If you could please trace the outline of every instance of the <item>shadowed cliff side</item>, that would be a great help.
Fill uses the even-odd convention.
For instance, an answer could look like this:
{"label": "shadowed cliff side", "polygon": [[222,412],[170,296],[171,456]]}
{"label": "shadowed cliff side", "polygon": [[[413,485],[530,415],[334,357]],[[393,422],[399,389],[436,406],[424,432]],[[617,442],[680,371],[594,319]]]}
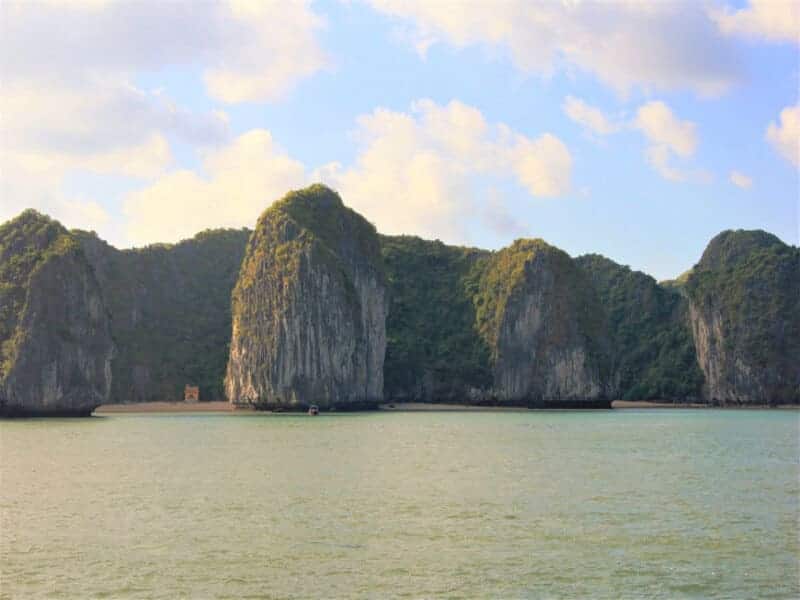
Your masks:
{"label": "shadowed cliff side", "polygon": [[493,370],[492,396],[500,403],[544,407],[611,407],[605,387],[607,375],[607,352],[604,314],[593,287],[585,275],[564,251],[537,240],[519,240],[478,263],[474,276],[477,331],[490,347]]}
{"label": "shadowed cliff side", "polygon": [[301,409],[315,403],[322,408],[349,409],[375,407],[383,398],[383,365],[386,341],[385,328],[387,305],[385,276],[375,228],[362,217],[346,207],[336,193],[321,184],[287,194],[263,213],[249,243],[232,299],[233,331],[225,388],[230,402],[265,408]]}
{"label": "shadowed cliff side", "polygon": [[775,404],[800,403],[800,249],[786,244],[766,231],[724,231],[712,239],[699,262],[688,276],[685,286],[698,361],[706,377],[705,396],[712,404]]}
{"label": "shadowed cliff side", "polygon": [[109,317],[98,283],[77,239],[58,223],[32,210],[27,210],[18,217],[0,226],[0,416],[88,416],[96,406],[108,401],[111,382],[111,361],[114,349],[110,329]]}
{"label": "shadowed cliff side", "polygon": [[669,287],[660,285],[650,276],[618,264],[600,255],[590,254],[574,259],[590,278],[598,293],[607,316],[611,357],[609,391],[617,398],[628,400],[667,400],[675,402],[696,402],[700,400],[703,376],[697,363],[688,315],[688,302],[679,292],[680,281],[672,282]]}
{"label": "shadowed cliff side", "polygon": [[381,243],[390,283],[391,303],[387,325],[386,400],[461,403],[542,407],[608,407],[604,381],[606,364],[605,325],[602,308],[588,279],[567,254],[539,240],[519,240],[509,247],[496,252],[450,246],[409,236],[382,236]]}
{"label": "shadowed cliff side", "polygon": [[116,403],[183,400],[184,384],[198,385],[202,400],[224,399],[223,386],[231,332],[230,296],[237,277],[250,231],[221,229],[201,232],[192,238],[175,244],[159,244],[136,249],[118,250],[91,233],[75,231],[95,272],[111,315],[111,327],[118,351],[112,363],[112,383],[110,401]]}
{"label": "shadowed cliff side", "polygon": [[472,294],[468,289],[469,276],[477,261],[489,257],[490,251],[446,245],[439,241],[428,241],[412,236],[381,236],[381,249],[386,267],[390,293],[390,307],[387,319],[387,344],[384,375],[384,392],[387,400],[406,402],[463,402],[479,390],[488,390],[492,383],[489,347],[478,333]]}
{"label": "shadowed cliff side", "polygon": [[0,226],[0,413],[7,415],[87,414],[100,403],[179,400],[185,383],[199,385],[204,400],[227,396],[232,402],[266,408],[368,408],[386,400],[550,407],[605,407],[611,398],[684,401],[701,398],[712,404],[800,404],[800,250],[762,231],[724,232],[710,242],[699,264],[676,280],[658,285],[653,279],[594,254],[575,259],[540,240],[520,240],[497,252],[455,247],[408,236],[382,236],[328,188],[318,185],[289,194],[262,214],[256,230],[212,230],[180,243],[119,251],[89,232],[70,231],[32,210]]}

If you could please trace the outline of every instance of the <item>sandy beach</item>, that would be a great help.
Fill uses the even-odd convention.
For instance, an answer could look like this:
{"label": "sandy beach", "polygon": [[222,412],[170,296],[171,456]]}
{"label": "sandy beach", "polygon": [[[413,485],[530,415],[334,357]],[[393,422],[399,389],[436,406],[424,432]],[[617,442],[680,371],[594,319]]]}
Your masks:
{"label": "sandy beach", "polygon": [[[192,403],[182,402],[152,402],[129,404],[110,404],[102,405],[95,410],[93,414],[130,413],[171,413],[175,412],[200,413],[219,413],[238,414],[257,411],[245,408],[233,408],[230,403],[222,401]],[[379,410],[413,412],[449,411],[526,411],[529,409],[522,407],[510,407],[476,406],[453,404],[399,403],[387,403],[380,405]]]}
{"label": "sandy beach", "polygon": [[[491,412],[504,411],[525,411],[532,410],[524,407],[487,406],[477,406],[454,404],[422,403],[387,403],[380,406],[380,410],[409,412],[452,411],[487,411]],[[612,402],[612,409],[724,409],[765,409],[769,408],[790,409],[800,409],[798,405],[783,405],[772,407],[767,405],[735,406],[720,407],[697,403],[680,403],[649,401],[636,401],[616,400]],[[588,409],[592,410],[603,410],[601,409]],[[537,410],[547,410],[545,409],[533,409]]]}
{"label": "sandy beach", "polygon": [[[95,410],[93,414],[138,413],[206,413],[239,414],[258,411],[245,408],[234,408],[230,403],[222,401],[192,403],[180,402],[152,402],[133,404],[112,404],[102,405]],[[524,407],[484,406],[475,406],[458,404],[420,403],[387,403],[380,405],[380,409],[389,412],[444,412],[448,411],[477,412],[510,412],[529,411]],[[611,403],[614,409],[695,409],[724,408],[700,404],[616,400]],[[771,408],[767,406],[732,406],[725,409],[756,409]],[[784,409],[800,409],[800,406],[792,405],[772,407]]]}
{"label": "sandy beach", "polygon": [[666,402],[634,401],[616,400],[612,402],[613,409],[638,409],[659,408],[682,409],[710,409],[739,410],[770,409],[795,410],[800,409],[800,405],[736,405],[716,406],[707,404],[695,403],[674,403]]}
{"label": "sandy beach", "polygon": [[709,405],[697,403],[677,403],[669,402],[647,401],[637,401],[615,400],[612,403],[612,408],[617,409],[629,409],[633,408],[637,409],[644,408],[700,408],[709,408]]}
{"label": "sandy beach", "polygon": [[510,411],[525,411],[530,410],[524,407],[480,406],[457,404],[433,403],[419,403],[409,402],[407,403],[387,403],[380,405],[380,410],[403,412],[420,412],[443,411],[483,411],[496,412],[501,411],[505,412]]}
{"label": "sandy beach", "polygon": [[95,410],[93,414],[124,413],[196,412],[231,413],[237,413],[242,412],[242,409],[234,409],[231,404],[225,401],[214,401],[212,402],[199,402],[195,403],[179,402],[153,402],[129,404],[110,404],[102,405]]}

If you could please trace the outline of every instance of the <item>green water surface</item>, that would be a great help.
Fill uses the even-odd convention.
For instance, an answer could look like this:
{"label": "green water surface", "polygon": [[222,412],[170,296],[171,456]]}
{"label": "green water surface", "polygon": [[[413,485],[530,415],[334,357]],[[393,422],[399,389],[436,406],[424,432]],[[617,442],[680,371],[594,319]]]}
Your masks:
{"label": "green water surface", "polygon": [[336,414],[319,416],[178,414],[105,416],[82,420],[0,421],[0,596],[6,598],[286,598],[386,597],[521,598],[800,598],[800,499],[798,434],[800,415],[797,411],[649,410],[466,413],[462,412]]}

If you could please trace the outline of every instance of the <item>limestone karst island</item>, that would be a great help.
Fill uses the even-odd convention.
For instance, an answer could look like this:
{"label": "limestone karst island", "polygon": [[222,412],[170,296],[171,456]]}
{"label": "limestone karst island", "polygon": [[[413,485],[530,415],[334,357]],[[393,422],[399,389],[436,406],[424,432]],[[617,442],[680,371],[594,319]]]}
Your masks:
{"label": "limestone karst island", "polygon": [[0,0],[0,600],[234,600],[539,600],[800,600],[800,0]]}
{"label": "limestone karst island", "polygon": [[540,239],[520,239],[498,251],[452,246],[411,236],[383,236],[331,189],[319,184],[288,193],[265,210],[252,230],[208,230],[180,243],[119,251],[88,231],[72,230],[31,209],[0,226],[0,412],[4,416],[87,416],[100,404],[180,400],[191,389],[192,400],[226,400],[235,405],[271,410],[363,410],[394,402],[450,403],[537,408],[609,408],[615,399],[716,405],[780,405],[800,403],[800,250],[763,231],[723,231],[711,240],[693,268],[674,280],[660,282],[596,254],[574,257]]}

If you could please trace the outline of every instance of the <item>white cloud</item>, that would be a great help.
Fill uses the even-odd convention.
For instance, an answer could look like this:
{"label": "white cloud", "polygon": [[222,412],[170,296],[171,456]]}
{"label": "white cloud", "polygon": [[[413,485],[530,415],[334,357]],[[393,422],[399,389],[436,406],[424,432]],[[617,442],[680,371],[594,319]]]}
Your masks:
{"label": "white cloud", "polygon": [[615,2],[539,2],[532,5],[529,0],[499,0],[495,2],[432,2],[428,0],[365,0],[378,11],[410,22],[413,26],[417,50],[423,52],[439,40],[460,48],[475,45],[498,48],[508,53],[516,66],[526,72],[548,75],[560,68],[578,67],[623,93],[636,86],[659,90],[689,89],[705,96],[719,95],[743,78],[741,63],[733,46],[710,16],[705,3],[694,0],[677,0],[666,2],[619,1]]}
{"label": "white cloud", "polygon": [[[324,57],[313,36],[322,23],[303,1],[286,3],[231,0],[220,2],[183,3],[111,2],[42,2],[0,4],[0,83],[0,137],[5,153],[15,152],[56,165],[62,160],[71,165],[87,162],[87,155],[108,165],[117,157],[143,146],[155,137],[173,136],[193,146],[225,142],[229,132],[226,119],[220,111],[196,112],[181,108],[162,94],[140,90],[129,83],[137,74],[171,66],[202,67],[212,95],[226,102],[273,99],[285,94],[297,82],[324,65]],[[119,170],[123,174],[132,170],[121,163]]]}
{"label": "white cloud", "polygon": [[667,146],[651,145],[646,149],[645,154],[647,162],[665,179],[676,182],[685,181],[686,177],[681,170],[670,165],[670,152]]}
{"label": "white cloud", "polygon": [[800,166],[800,104],[794,106],[790,106],[783,109],[780,114],[780,125],[771,122],[766,132],[766,138],[772,145],[779,154],[796,166]]}
{"label": "white cloud", "polygon": [[130,242],[137,245],[159,242],[172,242],[190,237],[199,231],[208,228],[253,226],[259,214],[275,199],[282,196],[290,189],[301,187],[307,182],[303,165],[290,157],[275,144],[269,131],[257,129],[245,133],[223,148],[208,151],[203,162],[203,177],[189,170],[175,171],[160,178],[150,186],[129,195],[125,200],[124,211],[127,218],[127,236]]}
{"label": "white cloud", "polygon": [[3,176],[0,180],[0,224],[15,217],[24,210],[32,207],[58,220],[68,228],[76,227],[86,229],[107,230],[111,224],[111,217],[104,207],[93,199],[64,196],[46,177],[25,179],[21,180]]}
{"label": "white cloud", "polygon": [[167,135],[194,145],[218,144],[228,138],[228,126],[224,115],[217,113],[198,114],[179,108],[162,95],[144,92],[116,79],[96,80],[86,90],[67,86],[49,86],[36,82],[15,81],[3,86],[0,96],[0,179],[7,191],[4,202],[15,205],[31,200],[29,190],[32,186],[49,198],[62,198],[61,185],[69,174],[80,172],[144,179],[151,179],[161,174],[173,161]]}
{"label": "white cloud", "polygon": [[60,200],[52,210],[51,215],[58,219],[68,228],[79,228],[93,230],[103,229],[109,224],[111,217],[104,207],[92,200],[71,198]]}
{"label": "white cloud", "polygon": [[745,8],[733,10],[727,7],[723,10],[714,11],[712,15],[724,33],[777,42],[793,42],[800,45],[800,4],[795,0],[750,0],[749,5]]}
{"label": "white cloud", "polygon": [[561,196],[569,191],[572,160],[569,150],[556,136],[545,133],[534,140],[501,124],[490,124],[476,108],[454,101],[443,107],[427,99],[413,104],[410,114],[381,109],[359,118],[356,136],[362,149],[351,169],[327,167],[327,180],[340,190],[346,202],[376,224],[379,230],[386,233],[407,233],[440,238],[455,242],[468,241],[467,228],[473,216],[482,212],[482,204],[490,190],[486,188],[486,181],[514,181],[532,196]]}
{"label": "white cloud", "polygon": [[194,150],[217,147],[229,140],[227,116],[219,110],[189,110],[176,104],[162,92],[139,89],[130,83],[142,75],[168,68],[201,70],[211,96],[223,102],[274,100],[287,94],[297,83],[322,67],[326,60],[314,36],[323,24],[306,2],[269,2],[229,0],[218,2],[130,2],[111,0],[49,0],[41,2],[1,2],[0,7],[0,179],[2,213],[13,213],[32,205],[61,218],[71,210],[86,215],[99,215],[95,205],[72,199],[63,189],[68,176],[92,173],[121,178],[155,179],[172,165],[171,141],[184,143]]}
{"label": "white cloud", "polygon": [[247,24],[247,33],[237,47],[223,49],[227,55],[217,61],[217,65],[206,72],[205,81],[211,95],[227,103],[274,100],[282,97],[301,80],[313,74],[325,66],[327,59],[315,40],[315,34],[323,25],[322,19],[309,9],[306,2],[287,2],[252,0],[231,0],[231,9],[234,19]]}
{"label": "white cloud", "polygon": [[613,122],[599,109],[588,104],[582,100],[568,95],[563,102],[562,109],[569,118],[577,123],[582,125],[598,135],[607,135],[617,132],[620,128],[619,124]]}
{"label": "white cloud", "polygon": [[119,80],[109,78],[94,81],[83,90],[78,86],[49,86],[39,82],[13,81],[3,86],[0,99],[0,178],[44,177],[56,187],[67,173],[78,170],[137,178],[154,178],[170,165],[172,158],[167,135],[194,145],[219,144],[228,137],[228,125],[223,113],[193,113],[177,106],[161,94],[147,93]]}
{"label": "white cloud", "polygon": [[[572,161],[571,155],[565,144],[557,137],[548,132],[533,140],[521,135],[516,135],[513,147],[507,149],[514,174],[532,196],[553,197],[562,196],[570,190],[570,181]],[[499,169],[504,170],[505,166],[499,165]],[[491,152],[491,147],[486,149]]]}
{"label": "white cloud", "polygon": [[491,231],[502,239],[507,240],[530,236],[530,228],[523,221],[519,219],[507,208],[505,200],[501,193],[496,190],[490,189],[486,195],[486,200],[482,216],[482,222]]}
{"label": "white cloud", "polygon": [[486,182],[513,181],[533,196],[556,196],[568,192],[570,184],[571,156],[565,145],[551,133],[532,139],[501,124],[489,124],[478,109],[454,101],[443,107],[429,100],[420,100],[408,114],[381,109],[359,117],[354,135],[362,147],[353,165],[347,169],[338,163],[330,163],[311,171],[285,153],[265,130],[251,130],[226,146],[206,153],[201,175],[185,170],[165,174],[151,185],[126,197],[124,211],[128,222],[127,237],[135,245],[186,238],[207,227],[252,226],[260,212],[288,190],[320,179],[339,189],[345,202],[374,222],[382,233],[411,233],[466,242],[468,224],[483,225],[501,237],[517,236],[525,229],[504,206],[503,197]]}
{"label": "white cloud", "polygon": [[[562,141],[548,132],[532,138],[501,123],[488,123],[479,110],[456,101],[443,106],[426,99],[414,103],[409,113],[379,109],[358,118],[354,135],[361,147],[352,165],[329,163],[312,170],[280,149],[267,130],[252,130],[227,143],[202,149],[203,165],[197,172],[185,169],[162,172],[170,149],[164,140],[154,136],[141,151],[124,156],[106,148],[96,154],[79,144],[83,154],[13,154],[14,170],[27,172],[27,183],[18,179],[0,181],[0,190],[59,217],[71,212],[76,225],[97,227],[103,233],[114,230],[113,242],[124,245],[177,241],[205,228],[253,226],[260,212],[287,191],[320,179],[339,189],[346,203],[364,214],[386,233],[412,233],[459,242],[468,241],[470,229],[483,227],[503,237],[518,235],[524,230],[498,190],[516,186],[522,190],[521,197],[559,196],[569,192],[572,156]],[[124,221],[110,220],[100,204],[59,196],[54,168],[77,168],[102,173],[117,173],[123,164],[128,174],[153,178],[152,182],[124,197],[123,208]],[[13,205],[20,210],[25,207],[18,202]]]}
{"label": "white cloud", "polygon": [[693,122],[679,119],[665,103],[660,101],[652,101],[640,106],[632,125],[643,133],[649,144],[646,150],[646,160],[663,178],[673,181],[706,181],[710,179],[710,174],[700,171],[689,171],[676,167],[672,163],[675,158],[687,159],[694,154],[697,144],[696,126]]}
{"label": "white cloud", "polygon": [[9,177],[20,180],[34,178],[47,180],[57,187],[66,172],[73,170],[82,170],[97,174],[123,176],[148,179],[158,176],[172,160],[169,145],[163,136],[154,132],[140,143],[117,148],[102,152],[85,152],[81,154],[57,151],[44,152],[26,151],[15,152],[4,149],[0,152],[0,164],[2,168],[2,179]]}
{"label": "white cloud", "polygon": [[729,177],[731,182],[738,187],[743,189],[747,189],[751,188],[753,183],[752,178],[739,172],[735,170],[731,172]]}
{"label": "white cloud", "polygon": [[168,142],[159,134],[154,133],[141,142],[134,145],[120,147],[107,151],[88,150],[79,154],[62,151],[39,152],[25,149],[18,151],[4,143],[0,145],[0,222],[7,220],[27,208],[34,208],[59,220],[68,227],[75,227],[96,229],[115,242],[122,241],[118,233],[118,228],[102,205],[91,199],[73,197],[75,193],[65,191],[63,183],[67,175],[72,172],[91,173],[104,176],[118,176],[140,178],[157,177],[172,160]]}
{"label": "white cloud", "polygon": [[660,101],[652,101],[643,105],[638,109],[635,126],[640,129],[651,143],[658,146],[662,146],[682,157],[687,157],[693,154],[697,145],[696,128],[695,124],[689,121],[683,121],[677,118],[666,104]]}
{"label": "white cloud", "polygon": [[11,82],[0,92],[0,111],[3,115],[0,131],[4,145],[18,150],[80,154],[105,151],[137,144],[154,133],[170,134],[190,144],[206,144],[223,142],[228,134],[228,124],[223,112],[195,113],[179,107],[161,93],[147,92],[136,88],[125,81],[109,77],[86,82],[86,89],[79,86],[54,86],[41,82]]}
{"label": "white cloud", "polygon": [[695,122],[679,119],[663,101],[650,101],[640,106],[634,118],[629,121],[611,120],[599,109],[589,105],[580,99],[568,96],[561,107],[568,117],[598,135],[616,134],[626,130],[636,130],[644,136],[648,143],[645,153],[646,162],[667,180],[678,182],[687,181],[706,183],[714,178],[711,174],[703,170],[689,169],[674,164],[677,158],[685,162],[694,155],[698,142]]}
{"label": "white cloud", "polygon": [[135,72],[156,70],[168,66],[200,67],[204,72],[210,93],[217,99],[227,102],[274,100],[283,96],[300,81],[322,68],[327,61],[314,36],[324,23],[305,1],[280,2],[252,0],[224,0],[219,2],[87,2],[26,3],[6,2],[0,5],[3,27],[0,45],[0,70],[7,79],[24,79],[63,84],[78,79],[84,82],[88,76],[125,76]]}

